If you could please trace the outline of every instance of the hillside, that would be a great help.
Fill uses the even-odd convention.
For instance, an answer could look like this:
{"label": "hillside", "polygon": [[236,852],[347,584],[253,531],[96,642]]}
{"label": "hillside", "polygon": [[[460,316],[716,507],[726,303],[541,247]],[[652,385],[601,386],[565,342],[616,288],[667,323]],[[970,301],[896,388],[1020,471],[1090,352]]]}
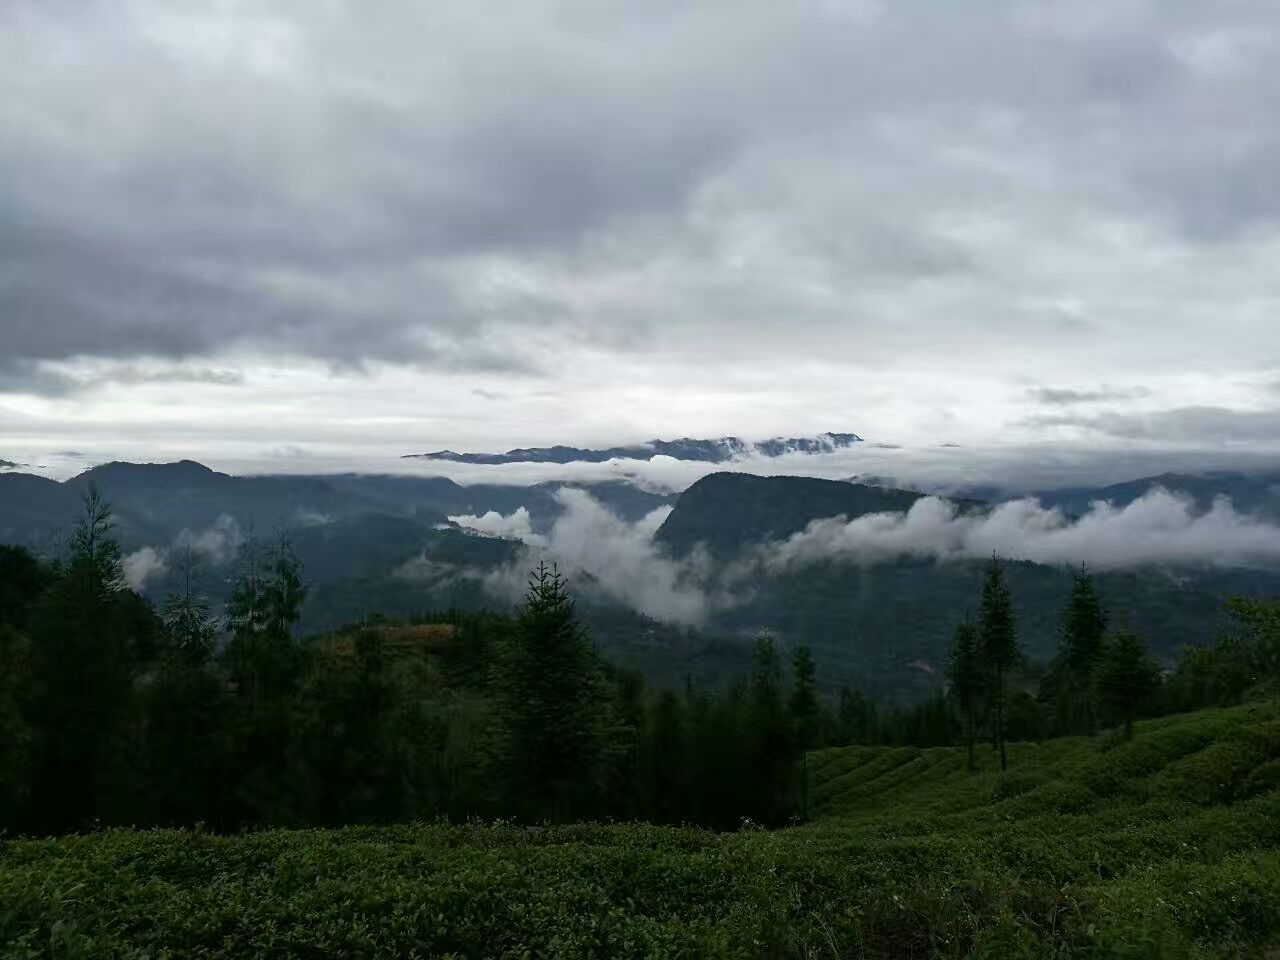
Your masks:
{"label": "hillside", "polygon": [[749,474],[722,472],[703,477],[686,489],[656,535],[656,541],[676,556],[686,556],[698,544],[703,544],[715,558],[729,557],[748,544],[783,538],[804,529],[813,520],[842,515],[851,518],[870,513],[907,510],[922,494],[840,481],[790,476],[757,476]]}
{"label": "hillside", "polygon": [[698,957],[1267,957],[1280,942],[1280,704],[1200,712],[1141,723],[1133,743],[1105,737],[1014,745],[1009,775],[994,773],[984,750],[982,771],[967,774],[960,751],[846,747],[810,756],[815,822],[774,833],[750,829],[731,835],[661,827],[582,825],[548,828],[436,824],[220,836],[176,831],[117,831],[54,840],[0,840],[0,957],[205,956]]}

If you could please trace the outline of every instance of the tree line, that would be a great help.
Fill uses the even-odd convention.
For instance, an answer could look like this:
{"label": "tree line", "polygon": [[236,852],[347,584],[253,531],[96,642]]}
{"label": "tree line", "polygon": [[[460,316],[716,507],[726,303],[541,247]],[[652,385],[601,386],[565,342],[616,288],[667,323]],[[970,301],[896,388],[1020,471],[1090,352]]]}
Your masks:
{"label": "tree line", "polygon": [[718,689],[653,690],[639,673],[614,667],[598,655],[577,616],[564,576],[544,565],[534,571],[516,617],[451,611],[396,625],[376,618],[326,636],[301,639],[296,629],[307,590],[301,566],[286,537],[244,544],[223,616],[215,617],[200,589],[196,558],[189,550],[177,559],[175,588],[157,610],[125,585],[109,507],[90,489],[65,561],[46,564],[20,547],[0,547],[0,831],[55,833],[107,825],[207,825],[220,831],[264,825],[329,825],[433,818],[506,817],[531,822],[610,818],[734,828],[747,820],[775,826],[803,813],[802,757],[818,741],[819,711],[813,659],[806,648],[795,649],[789,678],[778,646],[766,636],[755,641],[751,673]]}
{"label": "tree line", "polygon": [[977,610],[955,629],[943,687],[913,706],[884,707],[847,685],[832,699],[819,693],[813,656],[805,645],[785,651],[767,635],[755,639],[750,672],[713,687],[653,688],[639,672],[619,668],[599,656],[577,616],[565,577],[544,565],[535,570],[516,616],[448,611],[397,624],[375,618],[325,636],[299,638],[297,626],[307,590],[301,565],[286,537],[244,543],[224,611],[214,616],[190,550],[177,558],[175,587],[157,609],[125,585],[109,508],[91,488],[64,560],[46,564],[22,548],[0,546],[0,831],[56,833],[102,825],[208,825],[221,831],[266,825],[299,826],[481,816],[536,822],[608,818],[735,828],[748,821],[774,826],[808,815],[806,752],[822,746],[855,744],[964,745],[974,767],[978,741],[988,741],[1001,770],[1008,764],[1007,741],[1096,732],[1110,724],[1129,734],[1137,716],[1235,702],[1280,677],[1280,603],[1258,600],[1230,601],[1237,629],[1210,646],[1184,651],[1175,669],[1163,674],[1136,633],[1115,629],[1087,571],[1079,571],[1062,615],[1060,649],[1046,666],[1026,662],[1002,562],[993,557],[976,598]]}

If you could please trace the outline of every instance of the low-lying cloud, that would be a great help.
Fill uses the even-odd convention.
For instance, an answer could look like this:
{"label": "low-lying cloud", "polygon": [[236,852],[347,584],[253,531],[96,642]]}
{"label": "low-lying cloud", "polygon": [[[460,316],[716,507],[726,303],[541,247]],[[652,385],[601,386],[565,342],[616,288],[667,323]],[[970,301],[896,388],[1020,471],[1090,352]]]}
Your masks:
{"label": "low-lying cloud", "polygon": [[224,567],[232,561],[245,541],[245,534],[239,523],[230,515],[222,514],[208,527],[199,531],[183,529],[168,546],[147,545],[123,557],[121,564],[126,586],[136,591],[144,590],[157,579],[167,575],[170,569],[170,556],[176,550],[181,551],[190,550],[194,556],[215,567]]}
{"label": "low-lying cloud", "polygon": [[124,557],[121,562],[124,580],[129,588],[136,591],[142,591],[153,577],[162,576],[167,570],[167,551],[150,546],[145,546]]}
{"label": "low-lying cloud", "polygon": [[574,580],[576,589],[596,593],[657,619],[693,625],[703,622],[714,607],[727,601],[703,589],[707,570],[701,558],[675,561],[660,553],[653,536],[671,511],[670,506],[656,509],[634,524],[622,520],[582,489],[564,488],[555,493],[564,510],[544,535],[532,532],[528,511],[523,507],[505,516],[492,511],[482,516],[456,516],[449,518],[461,526],[488,535],[521,540],[528,548],[515,562],[483,576],[489,590],[515,601],[524,593],[529,565],[544,559],[555,563]]}
{"label": "low-lying cloud", "polygon": [[1197,513],[1192,502],[1159,488],[1122,508],[1096,501],[1087,513],[1075,520],[1032,499],[1013,500],[981,513],[960,513],[953,503],[934,497],[923,498],[905,512],[864,515],[853,520],[838,517],[815,521],[789,539],[760,548],[758,558],[768,569],[782,570],[835,559],[868,564],[887,562],[904,556],[945,561],[988,558],[992,555],[1053,565],[1086,564],[1098,570],[1167,563],[1227,566],[1247,566],[1280,561],[1280,528],[1237,512],[1227,498],[1218,499],[1207,512]]}
{"label": "low-lying cloud", "polygon": [[1227,497],[1217,500],[1208,511],[1198,510],[1192,501],[1159,488],[1123,507],[1096,501],[1083,516],[1071,517],[1032,498],[1004,502],[986,511],[961,510],[949,500],[925,496],[906,511],[820,519],[786,539],[761,544],[730,563],[715,567],[700,550],[687,559],[673,560],[657,548],[653,536],[672,508],[663,507],[633,525],[620,519],[584,491],[567,487],[556,494],[565,510],[545,535],[532,532],[528,510],[449,518],[476,533],[521,541],[527,548],[516,560],[496,571],[475,573],[493,593],[515,602],[524,594],[529,567],[542,559],[556,562],[574,581],[575,590],[596,594],[658,619],[695,626],[744,599],[760,574],[780,574],[831,561],[873,566],[912,557],[944,563],[1000,557],[1057,566],[1086,565],[1097,571],[1155,565],[1245,567],[1280,563],[1280,527],[1238,512]]}

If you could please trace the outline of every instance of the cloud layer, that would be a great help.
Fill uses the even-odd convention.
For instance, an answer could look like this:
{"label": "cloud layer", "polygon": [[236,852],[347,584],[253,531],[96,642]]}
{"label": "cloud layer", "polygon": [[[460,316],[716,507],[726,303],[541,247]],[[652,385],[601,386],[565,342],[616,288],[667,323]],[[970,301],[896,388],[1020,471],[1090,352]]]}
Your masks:
{"label": "cloud layer", "polygon": [[1237,513],[1228,499],[1219,499],[1208,512],[1197,513],[1191,502],[1158,489],[1122,508],[1097,501],[1084,516],[1072,519],[1029,498],[1005,503],[985,513],[959,514],[953,504],[931,497],[918,500],[908,512],[865,515],[850,521],[840,518],[821,519],[787,540],[761,549],[758,559],[769,569],[789,569],[834,559],[870,564],[906,557],[948,561],[1002,557],[1054,565],[1087,565],[1098,570],[1157,564],[1240,566],[1280,563],[1280,528]]}
{"label": "cloud layer", "polygon": [[1011,501],[984,512],[960,513],[953,503],[933,496],[920,499],[907,512],[871,514],[851,520],[841,517],[818,520],[788,539],[759,545],[726,565],[714,566],[701,554],[675,562],[654,547],[653,536],[670,509],[664,507],[635,525],[621,521],[582,490],[564,489],[557,494],[566,510],[546,535],[533,534],[524,508],[509,515],[459,516],[451,520],[478,533],[521,540],[529,549],[508,567],[479,574],[493,593],[515,603],[524,593],[529,567],[542,558],[557,563],[574,579],[574,589],[591,592],[661,620],[697,625],[717,611],[740,602],[759,573],[784,573],[831,562],[875,565],[907,558],[949,562],[1000,557],[1057,566],[1087,566],[1098,571],[1156,565],[1240,567],[1280,565],[1280,528],[1239,513],[1223,498],[1201,513],[1191,502],[1159,488],[1123,508],[1097,501],[1084,515],[1073,519],[1032,499]]}
{"label": "cloud layer", "polygon": [[[316,451],[484,448],[560,442],[606,445],[671,434],[763,436],[841,427],[901,442],[1130,438],[1203,446],[1280,441],[1259,422],[1276,417],[1280,342],[1273,264],[1280,258],[1279,18],[1271,1],[907,4],[857,0],[630,5],[597,0],[505,0],[485,5],[293,0],[182,4],[152,0],[10,0],[0,6],[0,182],[0,424],[0,448],[30,462],[60,448],[99,449],[116,437],[116,456],[216,450],[263,457],[287,444]],[[1028,417],[1028,392],[1035,403],[1072,407],[1072,418]]]}

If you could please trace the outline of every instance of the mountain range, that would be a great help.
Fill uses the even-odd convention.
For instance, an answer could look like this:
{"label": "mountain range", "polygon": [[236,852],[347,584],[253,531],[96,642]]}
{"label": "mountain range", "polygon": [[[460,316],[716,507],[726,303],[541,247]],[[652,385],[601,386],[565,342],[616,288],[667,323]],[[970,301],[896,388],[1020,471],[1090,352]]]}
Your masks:
{"label": "mountain range", "polygon": [[484,465],[520,463],[541,463],[604,462],[614,459],[650,460],[657,455],[685,461],[723,463],[749,456],[774,458],[793,453],[810,454],[826,453],[850,447],[863,441],[854,433],[824,433],[810,438],[774,438],[762,441],[745,441],[736,437],[709,439],[680,438],[673,440],[656,439],[640,444],[599,449],[592,449],[558,445],[538,448],[517,448],[501,453],[459,453],[449,450],[407,455],[403,459],[420,459]]}
{"label": "mountain range", "polygon": [[[556,520],[566,515],[566,489],[586,493],[618,521],[617,529],[570,529],[606,565],[628,550],[644,552],[623,579],[587,564],[574,573],[574,589],[597,643],[614,658],[673,684],[689,676],[717,678],[746,664],[751,637],[766,629],[787,643],[808,642],[830,682],[855,681],[885,697],[908,696],[937,685],[953,628],[975,605],[983,562],[900,558],[868,564],[833,558],[793,568],[749,567],[739,562],[757,547],[785,540],[821,518],[907,511],[924,494],[844,481],[721,472],[703,477],[682,493],[654,493],[621,480],[590,484],[462,485],[443,477],[345,475],[319,476],[231,476],[190,461],[166,464],[105,463],[63,483],[24,473],[0,472],[0,542],[27,543],[51,554],[77,517],[83,492],[94,482],[112,505],[122,549],[143,592],[158,598],[167,588],[163,558],[180,542],[198,545],[207,566],[204,588],[216,606],[227,590],[237,548],[254,528],[263,540],[286,527],[311,585],[302,624],[307,631],[325,630],[378,611],[395,617],[448,607],[509,609],[514,597],[492,591],[494,576],[517,576],[529,558],[519,540],[471,533],[449,518],[523,512],[523,523],[556,549]],[[1117,623],[1142,630],[1165,658],[1181,645],[1207,642],[1222,628],[1222,599],[1231,594],[1280,594],[1280,570],[1151,563],[1147,567],[1099,572],[1097,581]],[[1180,493],[1205,510],[1219,496],[1238,497],[1237,509],[1257,517],[1280,516],[1280,476],[1217,473],[1201,475],[1169,474],[1106,487],[1052,491],[1044,499],[1072,513],[1101,498],[1122,505],[1159,486]],[[1013,561],[1008,566],[1022,639],[1031,658],[1047,657],[1056,646],[1059,614],[1071,587],[1071,568]],[[707,597],[706,618],[695,627],[639,611],[625,598],[651,582]],[[668,510],[651,541],[641,541],[633,523]],[[961,513],[988,511],[994,504],[972,499],[957,502]]]}

